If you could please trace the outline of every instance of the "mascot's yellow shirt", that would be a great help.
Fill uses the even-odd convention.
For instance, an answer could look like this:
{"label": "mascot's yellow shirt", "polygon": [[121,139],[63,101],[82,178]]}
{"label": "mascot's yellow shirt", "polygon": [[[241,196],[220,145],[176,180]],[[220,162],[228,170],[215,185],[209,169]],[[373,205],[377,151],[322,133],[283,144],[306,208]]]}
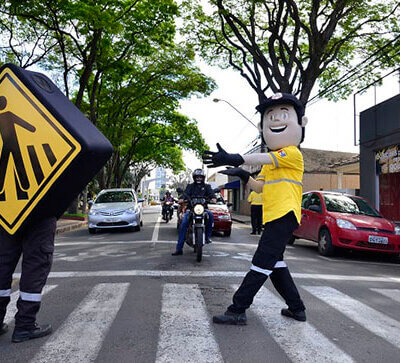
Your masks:
{"label": "mascot's yellow shirt", "polygon": [[263,205],[263,193],[257,193],[254,191],[252,191],[249,196],[248,198],[248,202],[252,204],[250,205]]}
{"label": "mascot's yellow shirt", "polygon": [[272,221],[281,217],[292,211],[294,212],[298,223],[300,223],[301,217],[302,181],[304,167],[303,156],[299,149],[295,146],[289,146],[279,150],[270,152],[268,154],[272,160],[272,164],[263,165],[261,172],[256,179],[264,182],[263,191],[263,224]]}

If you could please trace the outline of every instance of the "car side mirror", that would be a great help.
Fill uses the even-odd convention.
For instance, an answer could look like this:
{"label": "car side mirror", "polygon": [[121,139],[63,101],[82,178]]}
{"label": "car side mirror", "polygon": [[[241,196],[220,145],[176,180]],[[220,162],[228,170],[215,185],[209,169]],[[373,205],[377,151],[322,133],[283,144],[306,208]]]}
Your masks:
{"label": "car side mirror", "polygon": [[87,203],[89,207],[89,208],[93,205],[94,201],[93,200],[89,200]]}
{"label": "car side mirror", "polygon": [[322,211],[322,210],[321,206],[315,205],[310,205],[308,209],[315,212],[321,213]]}

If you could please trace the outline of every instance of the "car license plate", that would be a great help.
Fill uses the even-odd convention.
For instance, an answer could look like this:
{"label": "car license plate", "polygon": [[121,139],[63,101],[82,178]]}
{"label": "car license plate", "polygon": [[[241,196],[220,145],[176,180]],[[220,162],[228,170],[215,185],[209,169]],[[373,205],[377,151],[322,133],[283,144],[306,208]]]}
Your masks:
{"label": "car license plate", "polygon": [[387,237],[373,236],[371,234],[368,238],[368,242],[372,243],[383,244],[388,244],[388,239]]}

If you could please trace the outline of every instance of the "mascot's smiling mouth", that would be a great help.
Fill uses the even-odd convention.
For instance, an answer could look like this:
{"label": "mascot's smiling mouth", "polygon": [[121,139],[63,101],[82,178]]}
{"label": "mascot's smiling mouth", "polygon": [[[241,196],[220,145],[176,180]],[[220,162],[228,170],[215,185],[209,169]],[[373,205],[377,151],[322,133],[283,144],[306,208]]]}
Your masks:
{"label": "mascot's smiling mouth", "polygon": [[270,127],[270,130],[275,133],[279,133],[284,131],[287,127],[287,125],[284,126],[272,127]]}

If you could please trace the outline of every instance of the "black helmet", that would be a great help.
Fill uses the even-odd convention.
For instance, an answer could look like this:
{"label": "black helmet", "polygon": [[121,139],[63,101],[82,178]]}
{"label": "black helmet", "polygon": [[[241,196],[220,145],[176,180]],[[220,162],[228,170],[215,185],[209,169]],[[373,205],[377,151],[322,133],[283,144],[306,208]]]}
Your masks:
{"label": "black helmet", "polygon": [[192,174],[193,179],[196,183],[196,179],[200,180],[201,177],[201,182],[204,182],[205,180],[205,174],[203,170],[201,169],[195,169]]}

